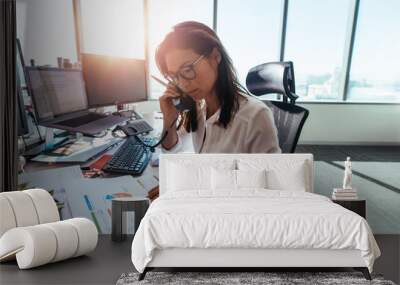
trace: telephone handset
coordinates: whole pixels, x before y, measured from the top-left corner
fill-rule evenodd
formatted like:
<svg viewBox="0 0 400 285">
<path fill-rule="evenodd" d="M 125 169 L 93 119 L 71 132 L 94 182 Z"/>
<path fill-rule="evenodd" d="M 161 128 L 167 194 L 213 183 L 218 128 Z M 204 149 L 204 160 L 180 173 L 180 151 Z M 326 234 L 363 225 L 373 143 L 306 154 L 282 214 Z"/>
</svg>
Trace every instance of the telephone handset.
<svg viewBox="0 0 400 285">
<path fill-rule="evenodd" d="M 195 102 L 190 96 L 183 92 L 183 91 L 180 87 L 175 84 L 171 82 L 169 83 L 171 83 L 176 87 L 178 91 L 181 95 L 180 97 L 176 99 L 172 99 L 172 101 L 176 109 L 181 112 L 189 111 L 194 105 L 195 107 Z M 158 82 L 166 87 L 167 87 L 167 83 L 164 82 L 160 79 L 153 75 L 151 75 L 153 79 L 154 79 Z"/>
<path fill-rule="evenodd" d="M 189 111 L 193 107 L 195 103 L 193 99 L 189 96 L 184 94 L 185 95 L 183 95 L 177 99 L 173 99 L 173 103 L 175 107 L 177 110 L 182 112 Z"/>
</svg>

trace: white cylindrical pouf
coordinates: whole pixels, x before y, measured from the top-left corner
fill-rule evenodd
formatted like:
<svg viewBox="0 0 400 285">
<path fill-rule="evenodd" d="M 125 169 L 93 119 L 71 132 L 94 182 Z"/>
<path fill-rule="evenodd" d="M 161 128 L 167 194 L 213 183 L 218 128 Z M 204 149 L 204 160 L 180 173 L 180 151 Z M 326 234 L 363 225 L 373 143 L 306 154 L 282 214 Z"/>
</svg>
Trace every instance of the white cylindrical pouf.
<svg viewBox="0 0 400 285">
<path fill-rule="evenodd" d="M 79 243 L 78 248 L 74 256 L 74 257 L 85 254 L 95 249 L 98 239 L 98 232 L 96 227 L 93 222 L 85 218 L 72 218 L 74 219 L 65 220 L 65 222 L 70 224 L 75 227 L 78 234 Z"/>
<path fill-rule="evenodd" d="M 52 230 L 56 236 L 57 246 L 56 254 L 51 262 L 55 262 L 73 257 L 77 250 L 79 241 L 78 234 L 75 229 L 72 225 L 64 221 L 57 222 L 40 225 L 46 227 Z"/>
<path fill-rule="evenodd" d="M 57 246 L 56 236 L 52 230 L 40 225 L 32 226 L 12 229 L 5 233 L 0 240 L 0 252 L 7 252 L 12 253 L 18 250 L 16 257 L 18 265 L 20 269 L 27 269 L 45 264 L 51 262 L 56 254 Z"/>
<path fill-rule="evenodd" d="M 98 241 L 98 232 L 96 227 L 93 222 L 85 218 L 76 218 L 64 221 L 59 221 L 59 214 L 56 204 L 50 194 L 46 191 L 42 189 L 29 189 L 31 190 L 7 192 L 0 193 L 0 261 L 4 261 L 16 258 L 20 269 L 27 269 L 45 264 L 83 255 L 95 249 Z"/>
<path fill-rule="evenodd" d="M 0 194 L 9 201 L 14 213 L 17 227 L 31 226 L 39 223 L 37 213 L 34 205 L 32 200 L 29 195 L 21 191 L 15 191 L 11 192 L 4 192 Z"/>
<path fill-rule="evenodd" d="M 10 229 L 15 228 L 16 226 L 16 222 L 14 213 L 12 208 L 8 199 L 2 196 L 2 193 L 0 193 L 0 238 L 6 232 Z"/>
<path fill-rule="evenodd" d="M 39 225 L 40 224 L 55 222 L 60 220 L 59 213 L 55 202 L 53 198 L 50 193 L 45 190 L 41 189 L 30 189 L 22 191 L 30 196 L 35 206 L 39 221 Z"/>
</svg>

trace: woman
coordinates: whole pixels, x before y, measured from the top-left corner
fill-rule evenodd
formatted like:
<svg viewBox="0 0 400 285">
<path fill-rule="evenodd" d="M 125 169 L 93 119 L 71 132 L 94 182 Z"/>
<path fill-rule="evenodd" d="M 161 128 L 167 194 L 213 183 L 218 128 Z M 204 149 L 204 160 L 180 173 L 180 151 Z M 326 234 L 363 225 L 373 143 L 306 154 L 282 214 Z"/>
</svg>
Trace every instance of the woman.
<svg viewBox="0 0 400 285">
<path fill-rule="evenodd" d="M 249 95 L 247 91 L 239 84 L 231 60 L 214 31 L 205 25 L 197 22 L 183 22 L 173 27 L 172 31 L 168 34 L 159 46 L 156 52 L 156 62 L 160 71 L 170 82 L 165 92 L 160 98 L 160 107 L 163 114 L 164 132 L 168 132 L 166 137 L 162 144 L 164 151 L 177 152 L 182 150 L 182 141 L 191 132 L 193 145 L 195 153 L 275 153 L 280 152 L 276 130 L 271 110 L 261 101 Z M 179 113 L 173 104 L 173 100 L 181 95 L 174 84 L 194 100 L 189 112 Z M 179 123 L 176 128 L 177 119 Z"/>
</svg>

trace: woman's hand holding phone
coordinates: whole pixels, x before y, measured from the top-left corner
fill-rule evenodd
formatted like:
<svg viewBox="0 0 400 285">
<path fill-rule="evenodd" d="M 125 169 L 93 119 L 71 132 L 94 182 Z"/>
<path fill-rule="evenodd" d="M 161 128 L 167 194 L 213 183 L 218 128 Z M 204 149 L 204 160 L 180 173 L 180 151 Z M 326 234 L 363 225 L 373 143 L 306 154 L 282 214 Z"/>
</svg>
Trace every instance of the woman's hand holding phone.
<svg viewBox="0 0 400 285">
<path fill-rule="evenodd" d="M 164 142 L 162 144 L 165 149 L 169 149 L 173 147 L 177 143 L 178 139 L 176 128 L 170 128 L 174 123 L 179 115 L 177 110 L 173 103 L 173 99 L 176 99 L 181 96 L 180 92 L 177 89 L 171 82 L 165 87 L 167 87 L 163 94 L 159 99 L 161 112 L 163 113 L 164 128 L 163 133 L 168 131 L 168 135 L 165 138 Z"/>
<path fill-rule="evenodd" d="M 173 99 L 178 99 L 181 95 L 179 91 L 177 89 L 172 83 L 168 83 L 167 87 L 163 94 L 159 99 L 161 112 L 163 113 L 164 121 L 164 126 L 170 126 L 173 122 L 178 116 L 178 112 L 176 108 L 173 103 Z"/>
</svg>

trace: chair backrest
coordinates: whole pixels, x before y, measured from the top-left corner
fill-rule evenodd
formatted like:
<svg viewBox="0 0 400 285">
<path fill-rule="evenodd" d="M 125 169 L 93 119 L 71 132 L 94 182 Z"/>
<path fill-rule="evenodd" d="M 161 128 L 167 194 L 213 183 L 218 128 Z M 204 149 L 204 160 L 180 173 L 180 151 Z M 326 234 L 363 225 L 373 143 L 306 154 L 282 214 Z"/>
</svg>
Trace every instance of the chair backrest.
<svg viewBox="0 0 400 285">
<path fill-rule="evenodd" d="M 265 101 L 266 105 L 269 106 L 273 113 L 275 124 L 278 131 L 278 135 L 279 145 L 281 149 L 282 153 L 294 153 L 304 124 L 309 114 L 308 110 L 304 108 L 299 106 L 277 101 Z"/>
<path fill-rule="evenodd" d="M 247 75 L 246 80 L 246 85 L 248 90 L 254 95 L 259 96 L 274 93 L 285 95 L 283 97 L 283 102 L 287 102 L 288 97 L 293 105 L 298 97 L 295 93 L 295 82 L 293 62 L 289 61 L 287 62 L 271 62 L 258 65 L 250 69 Z"/>
<path fill-rule="evenodd" d="M 279 145 L 283 153 L 294 153 L 304 124 L 309 114 L 308 110 L 302 107 L 294 105 L 298 97 L 295 93 L 295 84 L 293 62 L 269 62 L 251 68 L 247 75 L 246 82 L 247 89 L 254 95 L 259 96 L 272 93 L 283 94 L 283 102 L 277 101 L 263 101 L 269 106 L 273 113 L 275 122 L 278 132 Z M 287 103 L 289 97 L 291 103 Z"/>
</svg>

